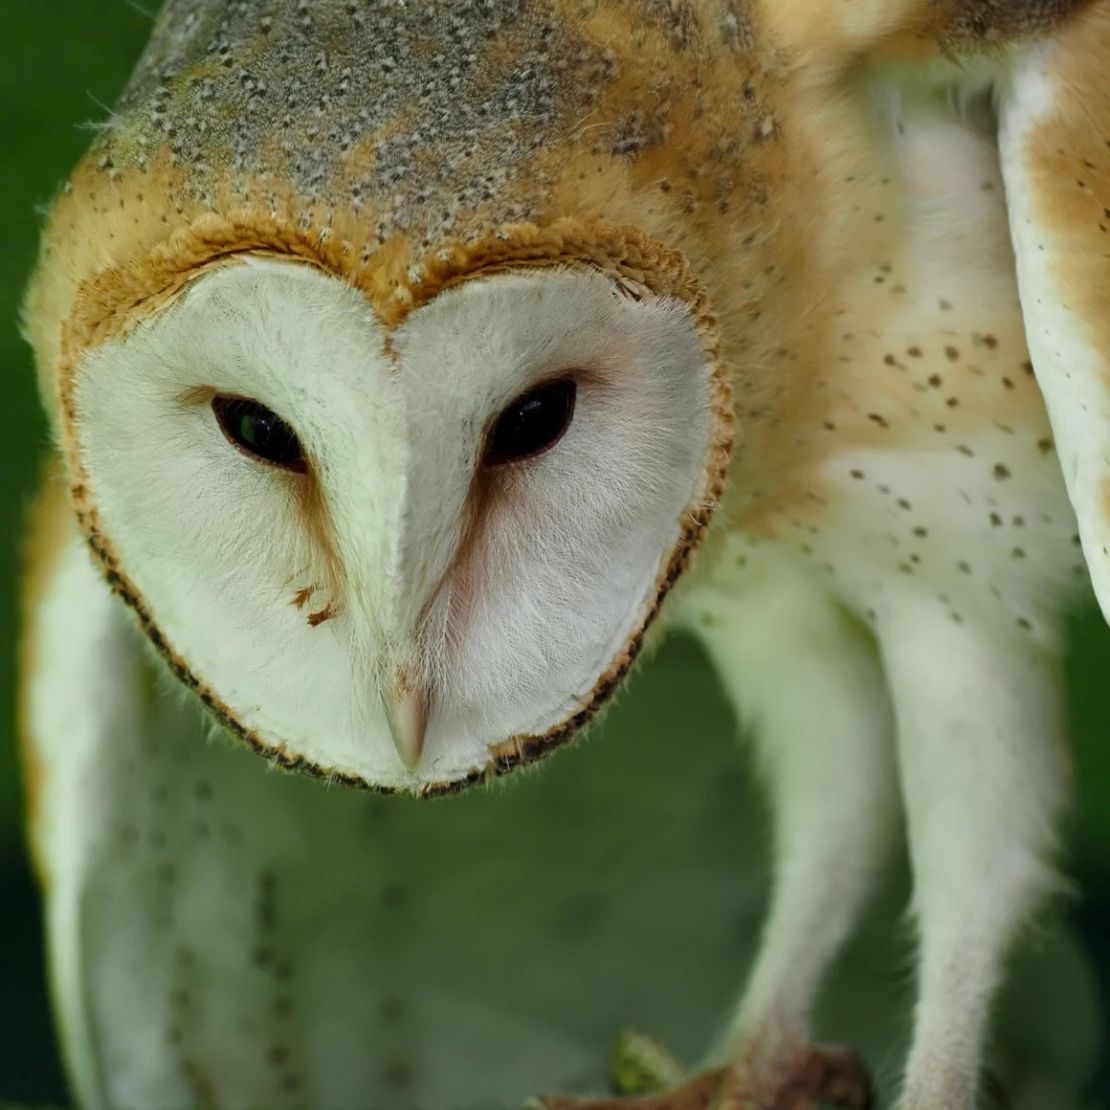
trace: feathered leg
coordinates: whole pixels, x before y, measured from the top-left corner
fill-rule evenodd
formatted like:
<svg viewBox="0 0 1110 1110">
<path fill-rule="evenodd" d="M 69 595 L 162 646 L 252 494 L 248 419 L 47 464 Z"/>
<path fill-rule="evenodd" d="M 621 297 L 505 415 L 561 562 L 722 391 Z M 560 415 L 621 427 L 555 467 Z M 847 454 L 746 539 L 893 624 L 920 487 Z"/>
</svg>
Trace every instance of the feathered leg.
<svg viewBox="0 0 1110 1110">
<path fill-rule="evenodd" d="M 811 1046 L 810 1015 L 823 975 L 849 933 L 896 832 L 898 811 L 891 720 L 881 669 L 872 642 L 806 573 L 792 565 L 789 554 L 770 545 L 730 552 L 712 582 L 687 597 L 691 622 L 720 672 L 730 699 L 752 724 L 757 760 L 773 800 L 775 856 L 774 892 L 760 950 L 738 1013 L 711 1059 L 721 1076 L 700 1078 L 679 1091 L 634 1105 L 661 1110 L 767 1108 L 798 1110 L 828 1100 L 844 1106 L 867 1106 L 869 1097 L 867 1074 L 853 1054 Z M 546 1107 L 614 1107 L 628 1103 L 550 1100 Z"/>
<path fill-rule="evenodd" d="M 977 1104 L 981 1054 L 989 1004 L 1015 933 L 1054 881 L 1049 862 L 1055 843 L 1054 831 L 1068 794 L 1058 663 L 1055 654 L 993 628 L 956 623 L 943 607 L 924 599 L 908 601 L 886 614 L 881 626 L 881 637 L 898 727 L 900 772 L 907 815 L 915 888 L 914 905 L 920 933 L 918 1000 L 901 1110 L 972 1110 Z"/>
<path fill-rule="evenodd" d="M 895 838 L 898 817 L 888 696 L 872 642 L 808 574 L 791 566 L 776 548 L 760 547 L 746 553 L 746 571 L 738 581 L 701 601 L 721 618 L 700 631 L 734 705 L 751 723 L 756 757 L 772 802 L 775 857 L 773 897 L 758 956 L 739 1010 L 713 1058 L 732 1067 L 717 1104 L 742 1106 L 748 1098 L 770 1106 L 804 1104 L 786 1100 L 792 1088 L 812 1086 L 828 1100 L 840 1092 L 844 1105 L 864 1105 L 867 1091 L 850 1058 L 836 1051 L 817 1061 L 810 1046 L 810 1015 L 824 974 L 854 925 L 876 874 Z"/>
</svg>

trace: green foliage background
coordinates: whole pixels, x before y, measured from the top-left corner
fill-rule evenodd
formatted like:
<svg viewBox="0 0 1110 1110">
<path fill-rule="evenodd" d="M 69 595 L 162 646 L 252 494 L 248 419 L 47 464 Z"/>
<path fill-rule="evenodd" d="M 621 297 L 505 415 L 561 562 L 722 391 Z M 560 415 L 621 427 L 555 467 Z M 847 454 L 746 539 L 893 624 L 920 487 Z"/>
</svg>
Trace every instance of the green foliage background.
<svg viewBox="0 0 1110 1110">
<path fill-rule="evenodd" d="M 0 1098 L 41 1102 L 65 1100 L 64 1086 L 52 1041 L 42 969 L 39 906 L 24 855 L 15 736 L 15 672 L 17 637 L 17 566 L 23 523 L 41 461 L 49 447 L 34 388 L 29 352 L 18 336 L 17 321 L 20 294 L 33 263 L 42 210 L 90 140 L 86 121 L 102 120 L 118 94 L 149 30 L 150 17 L 135 3 L 118 0 L 92 4 L 85 0 L 5 0 L 0 65 L 0 344 L 7 398 L 0 450 L 0 746 Z M 1093 959 L 1105 1000 L 1110 977 L 1110 637 L 1093 609 L 1074 620 L 1069 665 L 1080 798 L 1070 835 L 1072 871 L 1084 893 L 1070 912 Z M 1110 1106 L 1110 1071 L 1105 1064 L 1091 1105 Z M 649 666 L 660 671 L 676 665 L 675 654 L 666 652 Z"/>
</svg>

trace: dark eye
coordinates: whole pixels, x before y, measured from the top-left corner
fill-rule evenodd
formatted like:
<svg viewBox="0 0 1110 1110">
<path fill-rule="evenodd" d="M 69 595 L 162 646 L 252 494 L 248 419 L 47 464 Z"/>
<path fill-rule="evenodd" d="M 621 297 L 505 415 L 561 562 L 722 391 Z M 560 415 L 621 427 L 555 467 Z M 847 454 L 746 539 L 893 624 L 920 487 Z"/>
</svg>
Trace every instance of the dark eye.
<svg viewBox="0 0 1110 1110">
<path fill-rule="evenodd" d="M 483 461 L 488 465 L 500 465 L 539 454 L 557 443 L 570 425 L 574 412 L 576 393 L 576 382 L 568 377 L 535 387 L 514 400 L 500 414 L 489 436 Z"/>
<path fill-rule="evenodd" d="M 292 471 L 305 472 L 306 465 L 299 440 L 290 426 L 273 412 L 258 402 L 240 397 L 218 396 L 212 400 L 212 409 L 223 432 L 232 443 L 254 458 Z"/>
</svg>

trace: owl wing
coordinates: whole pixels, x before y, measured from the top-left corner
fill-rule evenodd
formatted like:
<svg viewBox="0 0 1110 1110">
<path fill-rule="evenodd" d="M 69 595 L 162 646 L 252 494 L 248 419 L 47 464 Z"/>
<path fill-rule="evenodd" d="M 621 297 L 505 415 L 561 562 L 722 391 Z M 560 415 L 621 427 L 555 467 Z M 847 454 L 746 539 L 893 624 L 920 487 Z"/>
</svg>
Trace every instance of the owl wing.
<svg viewBox="0 0 1110 1110">
<path fill-rule="evenodd" d="M 999 143 L 1026 330 L 1033 367 L 1045 399 L 1090 574 L 1104 614 L 1110 619 L 1110 80 L 1110 5 L 1104 1 L 1085 7 L 1054 34 L 1023 49 L 1000 95 Z"/>
<path fill-rule="evenodd" d="M 103 603 L 107 594 L 83 596 L 80 550 L 66 512 L 64 490 L 56 477 L 49 480 L 36 508 L 28 550 L 21 660 L 21 715 L 25 786 L 32 857 L 46 896 L 46 926 L 55 1015 L 70 1082 L 79 1105 L 94 1107 L 105 1105 L 89 997 L 85 988 L 81 877 L 94 867 L 99 845 L 85 834 L 99 781 L 102 738 L 131 731 L 135 726 L 117 676 L 131 672 L 134 662 L 109 628 Z M 85 636 L 92 650 L 86 653 L 73 652 L 72 645 Z"/>
<path fill-rule="evenodd" d="M 235 902 L 251 906 L 253 877 L 266 865 L 240 831 L 253 825 L 250 812 L 233 813 L 220 794 L 218 751 L 207 744 L 198 716 L 151 686 L 145 649 L 125 612 L 98 576 L 74 523 L 61 483 L 51 479 L 36 509 L 29 554 L 23 644 L 23 722 L 31 846 L 44 893 L 48 959 L 61 1047 L 77 1105 L 92 1108 L 122 1105 L 180 1107 L 211 1104 L 212 1065 L 203 1026 L 212 1021 L 216 1037 L 231 1045 L 238 1030 L 213 993 L 215 968 L 224 974 L 236 960 L 235 919 Z M 262 986 L 249 980 L 242 987 L 264 1002 Z M 213 925 L 202 950 L 196 945 L 205 926 Z M 244 875 L 223 862 L 237 858 Z"/>
</svg>

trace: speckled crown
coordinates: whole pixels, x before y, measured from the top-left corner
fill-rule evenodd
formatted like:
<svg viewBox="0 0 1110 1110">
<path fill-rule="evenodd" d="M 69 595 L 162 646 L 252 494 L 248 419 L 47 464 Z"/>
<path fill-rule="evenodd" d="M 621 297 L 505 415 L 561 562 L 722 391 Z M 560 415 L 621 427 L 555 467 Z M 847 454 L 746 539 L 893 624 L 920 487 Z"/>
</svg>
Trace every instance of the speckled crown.
<svg viewBox="0 0 1110 1110">
<path fill-rule="evenodd" d="M 775 126 L 767 101 L 775 78 L 757 67 L 751 20 L 741 0 L 695 5 L 674 0 L 610 0 L 590 5 L 530 0 L 434 0 L 408 5 L 379 0 L 319 0 L 247 5 L 218 0 L 169 0 L 120 103 L 56 204 L 26 313 L 48 401 L 56 397 L 63 331 L 78 348 L 200 267 L 242 249 L 293 253 L 330 270 L 365 292 L 388 325 L 467 267 L 505 262 L 519 246 L 520 261 L 552 262 L 584 249 L 586 263 L 631 267 L 642 281 L 656 263 L 673 270 L 675 249 L 704 262 L 722 254 L 720 216 L 729 213 L 742 233 L 752 196 L 766 195 L 774 164 Z M 667 292 L 691 299 L 696 293 L 667 279 Z"/>
</svg>

